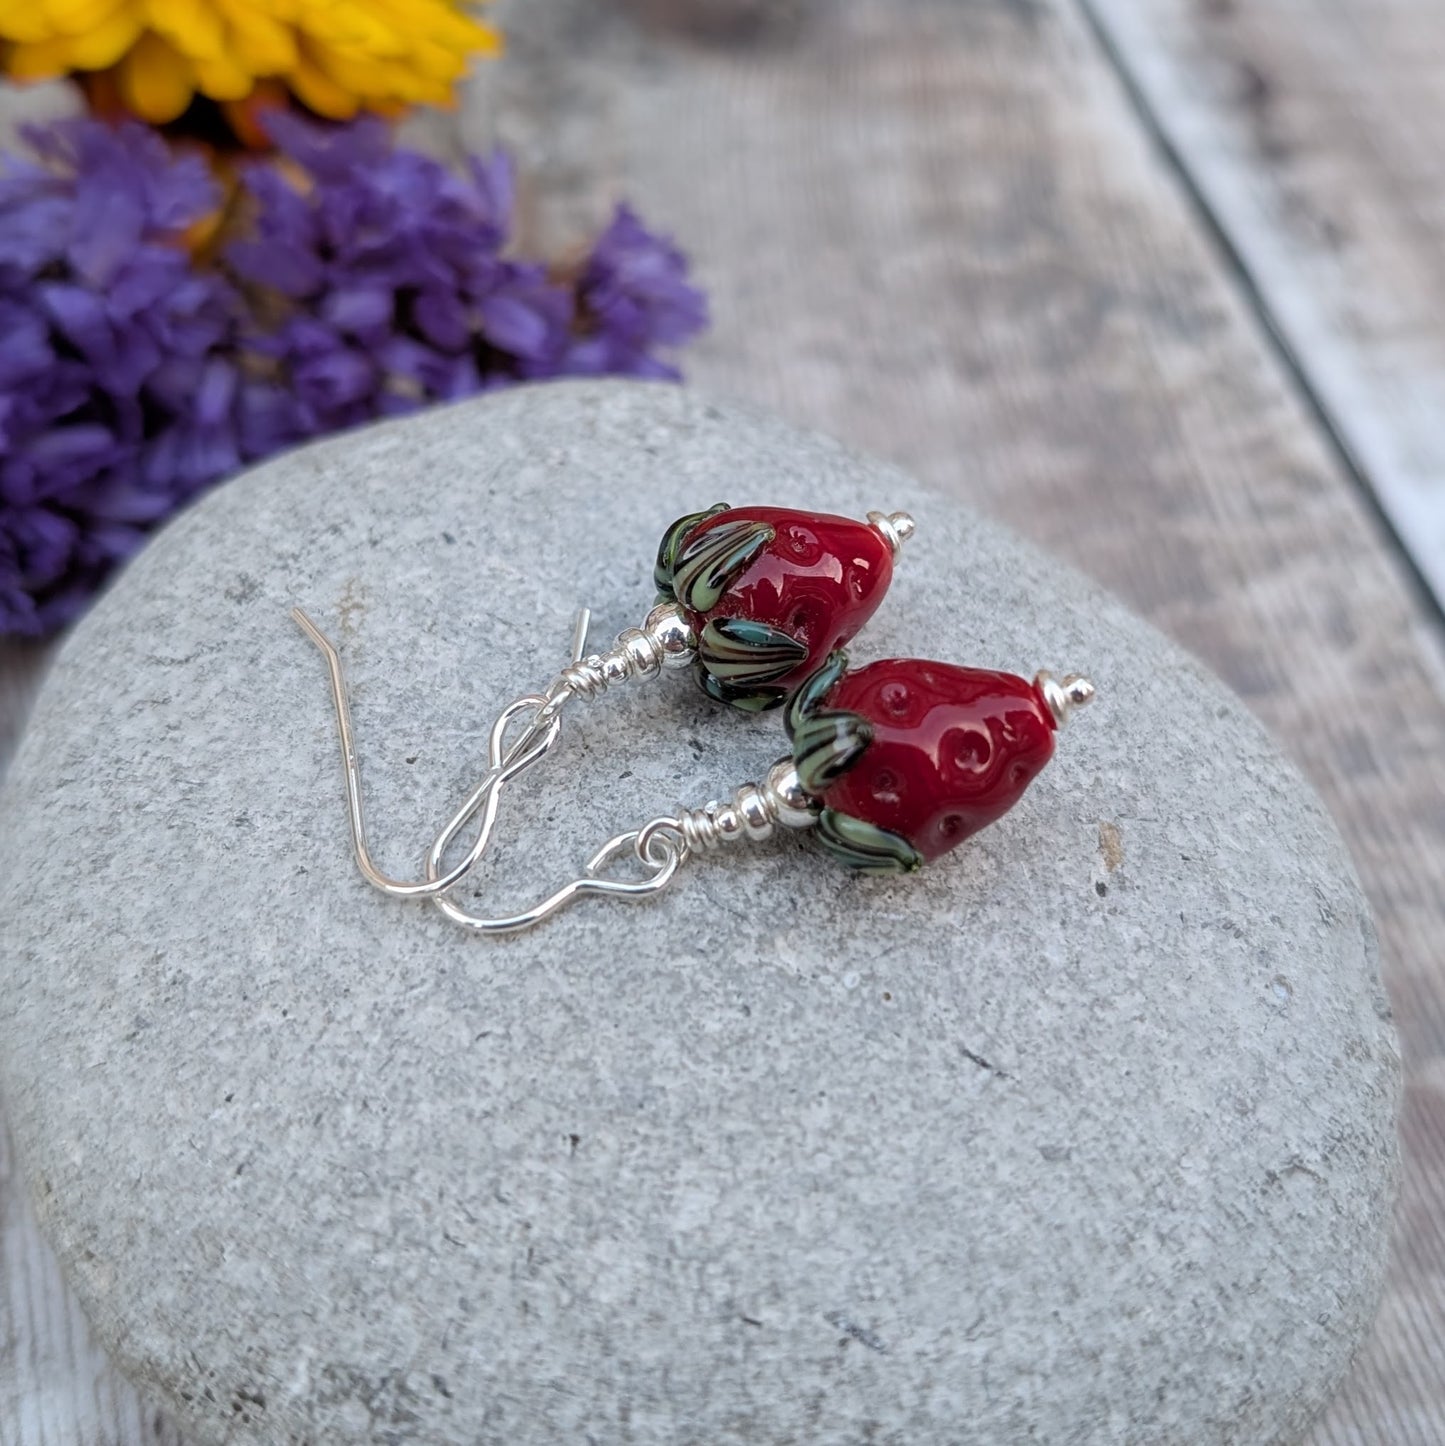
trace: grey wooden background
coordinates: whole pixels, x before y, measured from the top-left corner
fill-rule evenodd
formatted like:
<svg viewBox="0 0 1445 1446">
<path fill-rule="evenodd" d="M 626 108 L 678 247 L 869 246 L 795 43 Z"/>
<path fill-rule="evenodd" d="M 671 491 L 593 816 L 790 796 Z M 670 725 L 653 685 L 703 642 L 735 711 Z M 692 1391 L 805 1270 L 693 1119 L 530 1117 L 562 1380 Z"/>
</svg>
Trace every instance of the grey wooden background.
<svg viewBox="0 0 1445 1446">
<path fill-rule="evenodd" d="M 513 50 L 479 77 L 460 115 L 417 128 L 443 150 L 507 139 L 531 177 L 524 206 L 530 241 L 559 250 L 576 244 L 622 194 L 683 241 L 712 297 L 716 327 L 689 359 L 690 382 L 844 436 L 985 507 L 1090 573 L 1212 664 L 1246 699 L 1313 779 L 1343 828 L 1376 911 L 1409 1074 L 1402 1122 L 1405 1174 L 1390 1281 L 1375 1334 L 1312 1440 L 1319 1446 L 1441 1446 L 1445 1426 L 1445 634 L 1429 583 L 1445 594 L 1445 9 L 1428 0 L 511 0 L 500 7 Z M 7 1156 L 0 1152 L 0 1444 L 11 1446 L 132 1446 L 179 1441 L 160 1413 L 107 1368 L 40 1240 Z M 12 740 L 46 651 L 13 647 L 0 653 L 0 735 Z"/>
</svg>

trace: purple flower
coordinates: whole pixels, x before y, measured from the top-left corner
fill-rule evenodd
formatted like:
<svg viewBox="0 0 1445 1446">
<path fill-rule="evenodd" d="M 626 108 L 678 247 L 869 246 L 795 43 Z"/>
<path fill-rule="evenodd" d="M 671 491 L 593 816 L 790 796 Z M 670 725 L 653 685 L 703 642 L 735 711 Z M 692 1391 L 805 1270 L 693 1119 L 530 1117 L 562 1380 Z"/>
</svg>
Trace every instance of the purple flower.
<svg viewBox="0 0 1445 1446">
<path fill-rule="evenodd" d="M 116 130 L 89 119 L 63 123 L 30 136 L 36 160 L 10 160 L 0 178 L 0 633 L 39 634 L 64 624 L 149 531 L 197 493 L 245 465 L 297 440 L 514 383 L 567 375 L 678 376 L 658 352 L 689 340 L 707 321 L 703 296 L 687 283 L 685 258 L 623 206 L 575 275 L 562 275 L 509 254 L 515 191 L 511 162 L 500 151 L 455 173 L 432 158 L 395 146 L 387 126 L 373 118 L 335 127 L 282 114 L 267 119 L 281 158 L 252 164 L 243 174 L 250 231 L 227 247 L 219 266 L 198 266 L 181 243 L 183 232 L 218 209 L 220 196 L 199 159 L 175 156 L 156 135 L 133 123 Z"/>
<path fill-rule="evenodd" d="M 320 432 L 509 384 L 566 375 L 606 373 L 675 379 L 677 371 L 656 357 L 657 348 L 680 345 L 706 324 L 704 298 L 685 282 L 686 264 L 678 250 L 648 233 L 630 210 L 621 209 L 575 281 L 551 277 L 544 267 L 508 255 L 516 183 L 506 154 L 473 159 L 460 175 L 430 157 L 392 145 L 388 128 L 374 119 L 335 128 L 282 115 L 266 123 L 301 186 L 270 162 L 251 167 L 244 180 L 258 208 L 254 236 L 229 248 L 226 261 L 241 281 L 282 301 L 282 320 L 254 344 L 276 363 L 300 406 L 305 427 Z"/>
<path fill-rule="evenodd" d="M 258 405 L 254 397 L 242 408 L 242 394 L 260 391 L 258 384 L 243 382 L 233 351 L 238 299 L 224 279 L 193 269 L 177 235 L 215 207 L 219 197 L 199 160 L 173 157 L 160 139 L 134 123 L 115 131 L 98 122 L 77 119 L 28 136 L 40 163 L 14 162 L 0 176 L 0 506 L 0 634 L 41 634 L 71 619 L 115 564 L 139 547 L 148 529 L 205 486 L 272 444 L 267 432 L 286 431 L 285 422 L 241 423 Z"/>
<path fill-rule="evenodd" d="M 279 114 L 266 122 L 284 158 L 305 175 L 304 187 L 293 184 L 286 171 L 267 161 L 248 168 L 243 181 L 257 204 L 255 235 L 228 248 L 226 262 L 241 282 L 283 299 L 282 320 L 253 344 L 280 369 L 299 405 L 305 429 L 319 433 L 476 392 L 497 382 L 555 373 L 567 344 L 571 299 L 537 268 L 502 257 L 512 217 L 513 179 L 509 161 L 500 153 L 457 174 L 430 157 L 392 145 L 388 127 L 373 118 L 334 128 Z"/>
<path fill-rule="evenodd" d="M 675 367 L 657 358 L 656 349 L 684 344 L 707 326 L 708 316 L 705 296 L 687 282 L 687 260 L 669 240 L 650 233 L 630 207 L 620 205 L 609 228 L 599 238 L 578 279 L 577 298 L 581 333 L 570 344 L 564 369 L 571 374 L 608 374 L 674 380 L 681 376 Z"/>
</svg>

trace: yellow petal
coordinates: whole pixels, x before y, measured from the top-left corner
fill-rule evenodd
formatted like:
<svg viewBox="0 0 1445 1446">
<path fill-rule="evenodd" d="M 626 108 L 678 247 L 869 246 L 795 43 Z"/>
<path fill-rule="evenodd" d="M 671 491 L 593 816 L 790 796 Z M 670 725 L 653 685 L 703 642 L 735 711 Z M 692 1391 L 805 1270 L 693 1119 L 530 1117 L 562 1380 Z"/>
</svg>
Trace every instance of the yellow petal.
<svg viewBox="0 0 1445 1446">
<path fill-rule="evenodd" d="M 323 43 L 350 48 L 364 45 L 369 38 L 375 40 L 376 22 L 360 12 L 353 6 L 342 3 L 310 4 L 303 12 L 297 25 L 309 37 Z"/>
<path fill-rule="evenodd" d="M 455 51 L 421 38 L 415 38 L 412 47 L 412 61 L 418 72 L 431 79 L 450 83 L 458 79 L 466 70 L 466 56 Z"/>
<path fill-rule="evenodd" d="M 331 40 L 308 35 L 308 51 L 316 66 L 340 86 L 370 104 L 389 99 L 398 99 L 408 103 L 444 103 L 450 99 L 450 87 L 466 70 L 467 54 L 462 50 L 449 49 L 422 37 L 409 39 L 407 52 L 399 58 L 378 56 L 337 40 Z"/>
<path fill-rule="evenodd" d="M 69 67 L 65 62 L 65 47 L 56 45 L 55 40 L 38 40 L 15 46 L 4 59 L 4 70 L 6 77 L 23 85 L 30 81 L 47 81 L 56 75 L 64 75 Z"/>
<path fill-rule="evenodd" d="M 118 82 L 122 97 L 129 109 L 140 118 L 155 124 L 165 123 L 176 118 L 185 110 L 193 95 L 193 78 L 190 63 L 164 40 L 148 31 L 126 56 L 119 67 Z"/>
<path fill-rule="evenodd" d="M 221 58 L 224 54 L 225 33 L 221 19 L 209 0 L 144 0 L 150 28 L 170 42 L 175 49 L 193 60 Z"/>
<path fill-rule="evenodd" d="M 496 31 L 472 16 L 458 13 L 443 5 L 429 6 L 416 29 L 450 48 L 481 52 L 498 47 L 501 40 Z"/>
<path fill-rule="evenodd" d="M 215 59 L 193 59 L 197 89 L 210 98 L 219 101 L 233 101 L 242 99 L 251 92 L 253 85 L 252 73 L 223 56 Z"/>
<path fill-rule="evenodd" d="M 70 68 L 68 39 L 62 38 L 15 45 L 9 52 L 5 65 L 6 74 L 18 81 L 30 81 L 52 78 L 66 73 Z"/>
<path fill-rule="evenodd" d="M 142 28 L 137 16 L 129 10 L 120 10 L 93 31 L 79 36 L 57 36 L 33 45 L 19 45 L 12 51 L 6 69 L 18 79 L 31 79 L 62 74 L 72 69 L 85 70 L 104 69 L 115 63 L 138 38 Z"/>
<path fill-rule="evenodd" d="M 358 108 L 358 100 L 355 94 L 335 82 L 309 58 L 308 47 L 299 55 L 296 63 L 286 77 L 292 89 L 303 102 L 318 114 L 331 119 L 344 120 L 354 116 Z"/>
<path fill-rule="evenodd" d="M 276 76 L 317 112 L 338 118 L 353 115 L 359 107 L 387 109 L 423 101 L 447 104 L 472 55 L 497 53 L 501 43 L 494 30 L 473 18 L 463 0 L 0 0 L 0 24 L 1 68 L 23 80 L 80 71 L 116 69 L 115 83 L 125 103 L 148 120 L 178 115 L 196 89 L 223 103 L 247 98 L 258 79 Z"/>
<path fill-rule="evenodd" d="M 374 0 L 408 34 L 445 47 L 451 50 L 472 53 L 492 53 L 499 48 L 499 36 L 490 28 L 472 16 L 457 12 L 453 7 L 438 0 Z"/>
<path fill-rule="evenodd" d="M 288 26 L 252 7 L 250 0 L 239 0 L 222 6 L 229 28 L 229 44 L 236 61 L 256 76 L 274 75 L 286 71 L 297 62 L 297 49 L 294 34 Z"/>
<path fill-rule="evenodd" d="M 140 7 L 139 0 L 39 0 L 38 7 L 34 0 L 23 7 L 33 13 L 40 12 L 49 35 L 76 35 L 92 29 L 112 18 L 113 13 L 121 9 L 129 10 L 139 18 Z M 22 8 L 17 3 L 14 8 Z"/>
<path fill-rule="evenodd" d="M 307 50 L 314 64 L 337 84 L 355 96 L 387 94 L 406 80 L 404 68 L 374 61 L 348 48 L 325 41 L 317 37 L 308 37 Z"/>
<path fill-rule="evenodd" d="M 40 13 L 28 7 L 23 8 L 16 6 L 13 12 L 0 12 L 0 40 L 25 44 L 34 44 L 43 42 L 52 37 L 52 28 Z"/>
<path fill-rule="evenodd" d="M 143 29 L 139 14 L 129 7 L 117 11 L 108 19 L 86 33 L 71 38 L 72 63 L 76 69 L 94 70 L 105 69 L 116 63 L 137 41 Z"/>
</svg>

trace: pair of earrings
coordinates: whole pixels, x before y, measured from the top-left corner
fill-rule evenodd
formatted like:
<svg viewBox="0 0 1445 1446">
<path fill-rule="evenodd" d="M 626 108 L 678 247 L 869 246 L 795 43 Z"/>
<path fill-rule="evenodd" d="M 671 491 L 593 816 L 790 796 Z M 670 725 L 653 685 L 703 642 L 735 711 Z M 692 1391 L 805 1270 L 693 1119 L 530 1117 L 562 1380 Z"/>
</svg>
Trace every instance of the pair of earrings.
<svg viewBox="0 0 1445 1446">
<path fill-rule="evenodd" d="M 625 629 L 607 652 L 584 657 L 588 614 L 579 615 L 570 662 L 543 693 L 523 695 L 503 710 L 490 731 L 487 772 L 426 852 L 421 880 L 395 880 L 376 866 L 367 844 L 359 770 L 341 660 L 332 644 L 300 608 L 292 615 L 327 659 L 342 751 L 354 852 L 367 882 L 394 897 L 429 898 L 451 918 L 476 932 L 499 934 L 531 927 L 585 893 L 637 899 L 661 891 L 690 857 L 739 840 L 766 841 L 778 827 L 813 830 L 821 845 L 844 865 L 866 873 L 906 873 L 953 848 L 1010 809 L 1053 754 L 1055 733 L 1095 692 L 1086 678 L 1038 673 L 1032 681 L 1011 674 L 916 659 L 892 659 L 851 669 L 844 647 L 876 611 L 890 583 L 895 559 L 915 527 L 908 513 L 869 513 L 866 521 L 771 507 L 732 508 L 724 504 L 677 519 L 661 539 L 654 575 L 660 598 L 639 628 Z M 490 847 L 502 790 L 555 746 L 567 704 L 627 681 L 690 667 L 707 695 L 749 713 L 781 708 L 791 751 L 772 765 L 761 784 L 744 784 L 729 801 L 663 815 L 609 840 L 586 863 L 583 874 L 524 913 L 493 917 L 470 913 L 448 895 Z M 456 863 L 445 862 L 460 836 L 479 814 L 476 836 Z M 634 878 L 609 878 L 603 870 L 630 854 Z"/>
</svg>

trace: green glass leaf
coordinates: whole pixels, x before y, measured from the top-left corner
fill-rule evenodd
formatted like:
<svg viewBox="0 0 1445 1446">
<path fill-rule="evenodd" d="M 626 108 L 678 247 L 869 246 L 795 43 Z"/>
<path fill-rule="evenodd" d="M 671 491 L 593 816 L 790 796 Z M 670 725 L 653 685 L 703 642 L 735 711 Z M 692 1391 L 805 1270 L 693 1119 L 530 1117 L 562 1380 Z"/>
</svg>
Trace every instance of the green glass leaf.
<svg viewBox="0 0 1445 1446">
<path fill-rule="evenodd" d="M 809 793 L 817 796 L 858 761 L 873 737 L 871 725 L 859 715 L 841 710 L 820 710 L 805 717 L 793 733 L 793 761 L 803 788 Z"/>
<path fill-rule="evenodd" d="M 735 684 L 772 682 L 798 667 L 807 657 L 807 647 L 787 633 L 766 624 L 743 618 L 718 618 L 708 622 L 698 638 L 698 658 L 713 676 Z"/>
<path fill-rule="evenodd" d="M 654 572 L 654 583 L 665 601 L 674 601 L 673 579 L 678 553 L 687 535 L 700 523 L 729 509 L 729 504 L 719 503 L 707 510 L 688 514 L 676 520 L 665 532 L 658 550 Z"/>
<path fill-rule="evenodd" d="M 736 686 L 711 675 L 699 663 L 696 668 L 696 675 L 703 692 L 716 700 L 745 712 L 761 712 L 780 707 L 786 701 L 787 693 L 785 689 L 763 685 L 749 686 Z"/>
<path fill-rule="evenodd" d="M 745 519 L 716 525 L 686 544 L 678 554 L 673 574 L 672 585 L 677 601 L 690 612 L 705 613 L 715 607 L 731 581 L 751 564 L 774 539 L 775 531 L 770 524 Z"/>
<path fill-rule="evenodd" d="M 821 666 L 800 683 L 788 705 L 784 718 L 785 731 L 790 739 L 794 739 L 798 727 L 809 714 L 817 711 L 829 693 L 845 672 L 848 665 L 848 655 L 843 649 L 836 649 L 828 655 Z"/>
<path fill-rule="evenodd" d="M 818 818 L 816 833 L 819 842 L 836 860 L 857 871 L 872 874 L 898 874 L 915 872 L 922 865 L 923 857 L 908 841 L 899 835 L 837 810 L 824 807 Z"/>
</svg>

